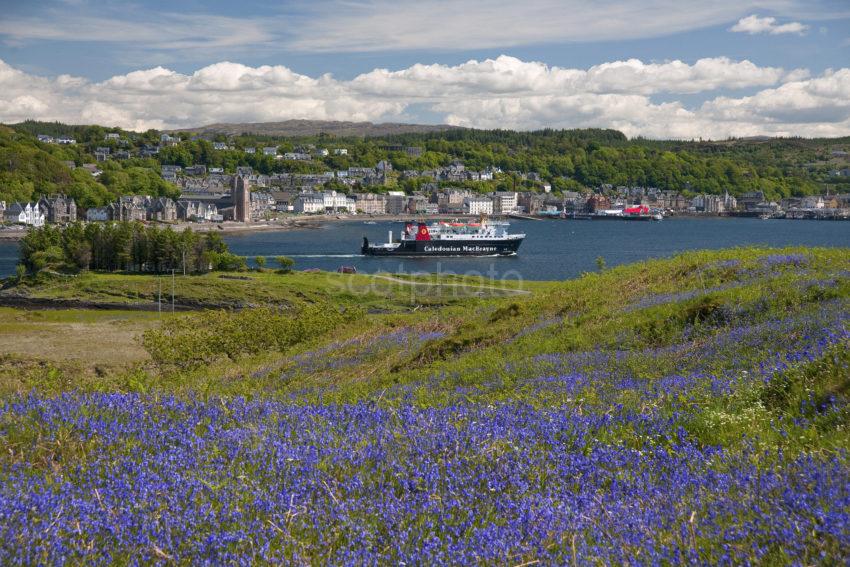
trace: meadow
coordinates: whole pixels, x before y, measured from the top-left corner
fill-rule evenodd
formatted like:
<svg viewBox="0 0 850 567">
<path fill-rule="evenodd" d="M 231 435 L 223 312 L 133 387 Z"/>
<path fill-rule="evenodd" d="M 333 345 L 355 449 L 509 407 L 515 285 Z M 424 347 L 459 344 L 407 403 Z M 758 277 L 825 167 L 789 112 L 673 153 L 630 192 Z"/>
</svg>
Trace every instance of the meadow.
<svg viewBox="0 0 850 567">
<path fill-rule="evenodd" d="M 69 346 L 66 358 L 4 349 L 0 372 L 0 563 L 53 564 L 565 564 L 844 564 L 850 556 L 850 253 L 845 249 L 744 249 L 685 254 L 596 272 L 565 282 L 495 284 L 461 278 L 403 278 L 271 272 L 187 277 L 179 284 L 182 304 L 217 308 L 160 315 L 154 312 L 1 310 L 0 332 L 66 334 L 71 322 L 105 335 L 115 327 L 115 347 L 139 354 L 94 366 L 97 346 Z M 70 281 L 44 275 L 3 291 L 17 296 L 79 299 L 110 304 L 140 297 L 149 302 L 159 283 L 154 276 L 86 274 Z M 90 355 L 71 361 L 76 348 Z"/>
</svg>

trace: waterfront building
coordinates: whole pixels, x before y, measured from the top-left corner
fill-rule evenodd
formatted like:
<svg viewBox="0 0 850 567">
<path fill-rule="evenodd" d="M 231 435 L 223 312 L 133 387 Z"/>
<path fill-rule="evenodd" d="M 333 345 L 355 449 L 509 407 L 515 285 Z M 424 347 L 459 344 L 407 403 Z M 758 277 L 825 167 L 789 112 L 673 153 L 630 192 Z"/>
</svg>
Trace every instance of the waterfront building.
<svg viewBox="0 0 850 567">
<path fill-rule="evenodd" d="M 3 217 L 6 222 L 16 224 L 21 224 L 36 227 L 42 227 L 45 223 L 45 217 L 40 207 L 36 204 L 27 203 L 23 205 L 20 203 L 16 202 L 5 208 L 3 212 Z"/>
<path fill-rule="evenodd" d="M 492 215 L 494 211 L 494 200 L 486 197 L 466 197 L 463 202 L 463 211 L 465 214 L 476 215 Z"/>
<path fill-rule="evenodd" d="M 301 193 L 295 200 L 293 207 L 295 213 L 309 214 L 324 213 L 325 211 L 325 202 L 323 196 L 317 193 Z"/>
<path fill-rule="evenodd" d="M 77 221 L 77 208 L 74 199 L 61 194 L 56 194 L 43 197 L 39 200 L 38 205 L 46 221 L 50 223 L 68 223 Z"/>
<path fill-rule="evenodd" d="M 371 193 L 360 193 L 355 195 L 356 201 L 355 207 L 357 212 L 370 215 L 382 215 L 386 213 L 386 201 L 384 195 Z"/>
<path fill-rule="evenodd" d="M 516 192 L 506 191 L 498 191 L 491 194 L 493 205 L 493 214 L 499 214 L 504 215 L 514 213 L 517 211 L 517 201 L 518 195 Z"/>
<path fill-rule="evenodd" d="M 404 213 L 407 205 L 407 197 L 404 192 L 390 191 L 385 198 L 386 208 L 386 213 L 392 215 L 399 215 Z"/>
</svg>

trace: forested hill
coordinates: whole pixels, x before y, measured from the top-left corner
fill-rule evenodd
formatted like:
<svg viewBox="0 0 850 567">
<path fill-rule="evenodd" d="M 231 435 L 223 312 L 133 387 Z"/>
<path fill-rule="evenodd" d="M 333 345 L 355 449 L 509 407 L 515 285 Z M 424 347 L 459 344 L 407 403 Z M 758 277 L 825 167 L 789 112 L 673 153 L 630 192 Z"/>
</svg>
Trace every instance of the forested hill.
<svg viewBox="0 0 850 567">
<path fill-rule="evenodd" d="M 61 192 L 73 197 L 80 206 L 87 207 L 105 205 L 121 195 L 134 194 L 175 197 L 179 195 L 177 187 L 163 180 L 160 175 L 159 162 L 151 159 L 133 159 L 97 164 L 103 172 L 94 177 L 90 171 L 76 166 L 95 162 L 94 154 L 95 144 L 60 145 L 39 143 L 34 135 L 25 133 L 0 125 L 0 200 L 8 203 L 33 201 L 44 195 Z M 72 136 L 79 132 L 79 127 L 56 125 L 52 131 L 59 135 Z M 95 145 L 105 145 L 100 141 Z"/>
<path fill-rule="evenodd" d="M 342 170 L 351 167 L 374 167 L 381 159 L 391 161 L 394 171 L 386 187 L 368 188 L 377 192 L 389 189 L 417 190 L 428 179 L 400 173 L 433 169 L 459 160 L 474 171 L 496 166 L 505 172 L 491 181 L 462 184 L 480 192 L 516 188 L 541 189 L 541 182 L 517 182 L 508 172 L 536 173 L 556 191 L 594 189 L 604 184 L 655 187 L 680 191 L 686 194 L 729 192 L 734 195 L 761 189 L 771 199 L 810 194 L 850 192 L 850 177 L 834 174 L 850 166 L 850 161 L 839 152 L 850 151 L 850 138 L 824 139 L 736 139 L 724 141 L 664 141 L 626 138 L 621 132 L 605 129 L 517 131 L 457 129 L 444 131 L 395 134 L 376 137 L 343 137 L 326 134 L 292 138 L 253 134 L 200 136 L 181 131 L 178 144 L 163 146 L 154 158 L 138 158 L 140 148 L 158 146 L 161 133 L 153 130 L 141 133 L 97 126 L 73 126 L 56 123 L 27 122 L 0 129 L 0 200 L 21 201 L 36 199 L 42 194 L 61 191 L 73 196 L 81 206 L 103 205 L 121 194 L 178 195 L 178 188 L 160 179 L 161 164 L 188 165 L 201 164 L 233 173 L 238 165 L 246 165 L 263 174 L 284 172 L 313 173 Z M 346 148 L 347 155 L 314 156 L 310 161 L 277 160 L 272 156 L 244 153 L 246 147 L 276 146 L 282 154 L 307 145 L 325 149 Z M 113 159 L 97 164 L 104 172 L 95 178 L 85 169 L 72 170 L 64 162 L 72 162 L 77 166 L 95 161 L 94 152 L 99 147 L 108 147 L 114 152 L 129 152 L 131 159 Z M 74 137 L 74 146 L 37 142 L 37 134 Z M 214 150 L 213 141 L 226 142 L 229 149 Z M 118 133 L 120 140 L 106 140 L 106 133 Z M 404 151 L 411 146 L 423 149 L 422 153 Z"/>
</svg>

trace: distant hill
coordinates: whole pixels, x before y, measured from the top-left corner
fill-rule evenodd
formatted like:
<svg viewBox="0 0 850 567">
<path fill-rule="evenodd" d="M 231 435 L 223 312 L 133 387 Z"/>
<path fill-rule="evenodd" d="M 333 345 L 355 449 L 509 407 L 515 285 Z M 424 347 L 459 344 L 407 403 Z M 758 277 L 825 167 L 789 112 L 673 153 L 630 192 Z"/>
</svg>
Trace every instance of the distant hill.
<svg viewBox="0 0 850 567">
<path fill-rule="evenodd" d="M 323 133 L 341 137 L 377 137 L 391 135 L 417 133 L 427 133 L 461 129 L 460 127 L 447 125 L 431 125 L 396 123 L 383 123 L 309 120 L 288 120 L 280 122 L 246 123 L 219 123 L 193 128 L 173 130 L 175 132 L 192 132 L 202 134 L 216 134 L 235 135 L 248 134 L 268 136 L 297 137 L 318 135 Z"/>
</svg>

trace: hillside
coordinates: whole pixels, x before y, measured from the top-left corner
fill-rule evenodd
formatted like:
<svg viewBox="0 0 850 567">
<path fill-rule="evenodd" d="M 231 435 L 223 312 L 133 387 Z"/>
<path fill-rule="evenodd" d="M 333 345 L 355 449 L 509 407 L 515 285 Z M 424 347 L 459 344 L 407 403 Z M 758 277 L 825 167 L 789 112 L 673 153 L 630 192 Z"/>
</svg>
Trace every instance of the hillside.
<svg viewBox="0 0 850 567">
<path fill-rule="evenodd" d="M 3 127 L 0 131 L 0 200 L 9 203 L 35 201 L 42 196 L 60 192 L 70 196 L 82 207 L 101 206 L 113 201 L 120 195 L 135 194 L 176 197 L 180 194 L 177 188 L 160 177 L 159 163 L 151 159 L 112 160 L 97 164 L 101 171 L 96 175 L 78 166 L 95 163 L 94 148 L 103 144 L 103 129 L 98 127 L 74 127 L 52 124 L 45 125 L 44 130 L 59 131 L 63 135 L 87 134 L 94 140 L 88 144 L 63 145 L 39 143 L 33 134 L 26 133 L 27 128 L 39 131 L 41 127 L 31 123 L 19 130 Z"/>
<path fill-rule="evenodd" d="M 110 334 L 110 347 L 139 336 L 147 357 L 135 352 L 98 363 L 107 353 L 91 344 L 83 361 L 9 351 L 18 341 L 1 341 L 0 382 L 0 499 L 5 519 L 0 527 L 2 563 L 111 562 L 362 564 L 835 564 L 850 555 L 850 434 L 846 426 L 850 417 L 850 283 L 849 250 L 795 248 L 698 252 L 611 269 L 509 296 L 467 295 L 449 303 L 409 304 L 391 312 L 357 310 L 358 298 L 375 301 L 364 279 L 335 274 L 301 276 L 262 274 L 254 281 L 232 280 L 256 290 L 251 299 L 305 296 L 285 312 L 278 306 L 145 317 L 105 312 L 0 312 L 0 334 L 28 333 L 51 345 L 51 336 L 90 326 Z M 103 297 L 128 293 L 124 275 L 71 282 Z M 62 292 L 61 281 L 30 281 L 31 290 Z M 217 283 L 202 276 L 203 286 L 209 295 Z"/>
<path fill-rule="evenodd" d="M 161 144 L 161 132 L 134 133 L 97 126 L 73 126 L 29 121 L 0 130 L 0 201 L 33 200 L 46 193 L 62 191 L 74 197 L 81 206 L 103 205 L 121 194 L 178 195 L 178 188 L 160 178 L 160 165 L 217 167 L 232 175 L 239 166 L 251 166 L 256 173 L 267 175 L 282 173 L 309 174 L 360 168 L 373 168 L 382 160 L 393 165 L 383 186 L 344 186 L 334 180 L 330 187 L 348 192 L 402 190 L 410 194 L 435 178 L 416 174 L 462 162 L 468 170 L 502 169 L 490 181 L 441 181 L 442 186 L 461 186 L 473 191 L 518 190 L 542 191 L 544 182 L 555 192 L 596 190 L 604 185 L 654 187 L 687 195 L 729 193 L 735 196 L 751 191 L 763 191 L 768 199 L 778 201 L 785 197 L 850 192 L 849 159 L 841 151 L 850 150 L 850 138 L 739 140 L 717 142 L 628 139 L 619 131 L 600 129 L 518 131 L 455 129 L 400 133 L 385 133 L 379 136 L 346 137 L 346 129 L 319 135 L 290 135 L 208 133 L 200 140 L 188 132 L 179 132 L 179 140 Z M 274 146 L 279 155 L 296 150 L 345 148 L 346 152 L 321 154 L 314 151 L 309 159 L 282 159 L 256 151 L 257 147 Z M 111 159 L 97 163 L 104 172 L 96 178 L 78 167 L 72 172 L 66 164 L 94 163 L 97 148 L 109 148 Z M 76 138 L 76 145 L 38 143 L 36 134 L 64 135 Z M 533 181 L 521 174 L 537 173 Z M 107 139 L 107 134 L 117 135 L 119 139 Z M 227 146 L 216 150 L 215 142 Z"/>
<path fill-rule="evenodd" d="M 384 123 L 306 120 L 288 120 L 280 122 L 246 123 L 220 123 L 192 128 L 174 130 L 174 132 L 190 132 L 202 134 L 220 134 L 234 136 L 246 134 L 263 136 L 284 137 L 307 137 L 325 134 L 343 138 L 364 137 L 380 137 L 399 134 L 440 132 L 461 128 L 456 126 L 444 125 L 429 125 L 398 123 Z"/>
</svg>

